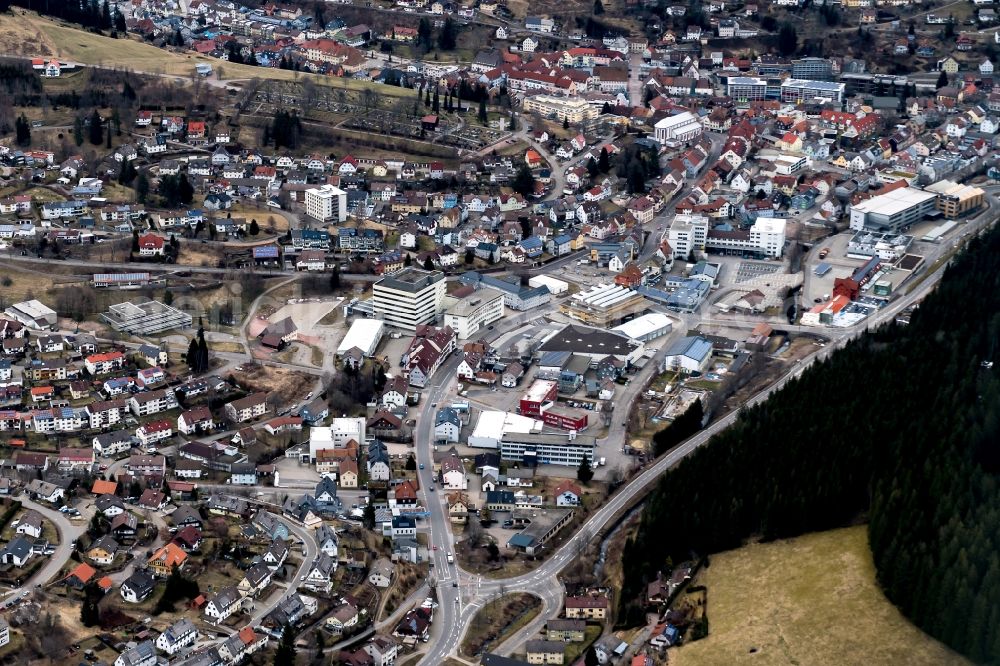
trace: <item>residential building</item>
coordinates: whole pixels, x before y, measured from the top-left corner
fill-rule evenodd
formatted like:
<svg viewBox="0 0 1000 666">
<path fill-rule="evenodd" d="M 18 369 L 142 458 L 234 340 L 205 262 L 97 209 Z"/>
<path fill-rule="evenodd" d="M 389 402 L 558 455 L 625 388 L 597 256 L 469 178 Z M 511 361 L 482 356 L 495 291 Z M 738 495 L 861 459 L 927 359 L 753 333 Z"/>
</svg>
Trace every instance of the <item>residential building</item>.
<svg viewBox="0 0 1000 666">
<path fill-rule="evenodd" d="M 306 214 L 310 217 L 321 222 L 327 222 L 342 223 L 346 221 L 347 211 L 347 192 L 331 185 L 328 184 L 306 190 L 305 197 Z"/>
</svg>

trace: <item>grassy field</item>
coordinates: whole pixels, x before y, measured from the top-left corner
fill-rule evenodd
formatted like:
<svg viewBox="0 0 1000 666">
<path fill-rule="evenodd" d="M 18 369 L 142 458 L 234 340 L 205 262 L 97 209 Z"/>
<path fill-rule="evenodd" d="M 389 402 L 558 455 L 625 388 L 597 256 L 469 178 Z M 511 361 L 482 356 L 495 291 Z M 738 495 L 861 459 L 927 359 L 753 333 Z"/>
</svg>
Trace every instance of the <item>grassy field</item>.
<svg viewBox="0 0 1000 666">
<path fill-rule="evenodd" d="M 471 623 L 460 648 L 460 653 L 466 656 L 475 656 L 485 648 L 498 645 L 532 620 L 541 610 L 541 602 L 539 598 L 527 593 L 511 593 L 489 603 L 477 612 Z"/>
<path fill-rule="evenodd" d="M 671 651 L 671 666 L 741 665 L 778 666 L 797 664 L 854 664 L 963 665 L 969 663 L 911 625 L 885 597 L 877 585 L 864 525 L 808 535 L 789 540 L 750 546 L 713 556 L 710 565 L 697 579 L 707 586 L 709 637 Z"/>
<path fill-rule="evenodd" d="M 0 48 L 3 52 L 27 56 L 50 55 L 91 65 L 126 68 L 139 72 L 193 78 L 195 64 L 210 63 L 216 72 L 222 71 L 221 79 L 271 79 L 292 81 L 310 77 L 315 84 L 352 90 L 373 89 L 381 95 L 392 96 L 410 96 L 413 92 L 402 88 L 342 78 L 315 75 L 274 68 L 262 68 L 225 62 L 191 52 L 161 49 L 133 38 L 116 39 L 86 32 L 39 16 L 31 12 L 18 9 L 11 13 L 0 15 Z"/>
</svg>

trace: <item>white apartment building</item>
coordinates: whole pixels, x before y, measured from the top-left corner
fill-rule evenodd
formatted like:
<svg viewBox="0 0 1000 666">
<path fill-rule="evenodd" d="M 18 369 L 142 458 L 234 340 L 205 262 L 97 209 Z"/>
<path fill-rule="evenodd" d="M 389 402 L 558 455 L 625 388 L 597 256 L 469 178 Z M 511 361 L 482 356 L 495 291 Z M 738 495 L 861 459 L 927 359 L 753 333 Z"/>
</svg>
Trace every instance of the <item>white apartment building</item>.
<svg viewBox="0 0 1000 666">
<path fill-rule="evenodd" d="M 374 318 L 383 320 L 387 325 L 410 331 L 423 324 L 432 324 L 442 312 L 446 290 L 444 274 L 438 271 L 430 271 L 409 267 L 392 275 L 384 277 L 373 285 L 373 298 Z"/>
<path fill-rule="evenodd" d="M 459 339 L 469 339 L 494 322 L 502 319 L 505 313 L 504 302 L 504 294 L 494 289 L 485 288 L 476 291 L 465 297 L 457 300 L 444 312 L 444 324 L 455 331 Z"/>
<path fill-rule="evenodd" d="M 329 222 L 342 223 L 346 220 L 347 204 L 347 197 L 346 192 L 329 184 L 306 190 L 305 197 L 306 214 L 310 217 L 321 222 Z"/>
<path fill-rule="evenodd" d="M 679 214 L 674 218 L 668 231 L 668 238 L 675 259 L 687 260 L 692 251 L 704 252 L 709 228 L 709 221 L 707 217 L 699 215 Z"/>
<path fill-rule="evenodd" d="M 546 95 L 533 95 L 525 98 L 522 104 L 523 111 L 528 114 L 536 112 L 544 118 L 554 118 L 560 121 L 565 120 L 574 125 L 583 124 L 597 119 L 600 114 L 600 107 L 596 107 L 590 104 L 584 99 L 577 97 L 561 97 Z"/>
<path fill-rule="evenodd" d="M 366 418 L 341 417 L 332 419 L 331 425 L 326 427 L 314 426 L 309 429 L 309 440 L 310 462 L 315 461 L 318 451 L 324 450 L 345 448 L 352 439 L 361 447 L 365 445 Z"/>
</svg>

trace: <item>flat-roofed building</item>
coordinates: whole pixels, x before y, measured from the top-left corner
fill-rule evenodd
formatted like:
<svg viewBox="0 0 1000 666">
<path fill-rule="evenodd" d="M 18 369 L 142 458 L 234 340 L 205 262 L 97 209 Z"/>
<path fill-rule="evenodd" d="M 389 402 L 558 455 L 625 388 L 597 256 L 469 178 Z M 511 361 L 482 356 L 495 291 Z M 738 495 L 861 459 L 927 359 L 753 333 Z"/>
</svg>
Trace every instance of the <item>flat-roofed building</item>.
<svg viewBox="0 0 1000 666">
<path fill-rule="evenodd" d="M 354 321 L 338 347 L 337 353 L 340 357 L 354 348 L 358 348 L 364 356 L 369 357 L 373 355 L 384 334 L 385 322 L 378 320 L 359 318 Z"/>
<path fill-rule="evenodd" d="M 751 256 L 757 258 L 777 258 L 782 255 L 784 246 L 786 221 L 782 219 L 761 217 L 756 220 L 749 230 L 739 230 L 725 231 L 709 230 L 706 237 L 705 249 L 710 251 L 740 256 Z"/>
<path fill-rule="evenodd" d="M 591 105 L 584 99 L 575 97 L 571 98 L 546 95 L 533 95 L 525 98 L 522 106 L 525 113 L 538 113 L 544 118 L 554 118 L 561 122 L 565 120 L 574 125 L 595 121 L 600 116 L 600 109 Z"/>
<path fill-rule="evenodd" d="M 444 323 L 455 331 L 459 339 L 469 339 L 494 322 L 502 319 L 505 313 L 504 294 L 497 290 L 489 288 L 481 288 L 461 298 L 446 297 L 446 301 L 451 301 L 444 313 Z"/>
<path fill-rule="evenodd" d="M 560 306 L 561 312 L 584 323 L 600 328 L 607 328 L 631 318 L 649 309 L 650 303 L 641 295 L 635 291 L 616 284 L 594 286 L 585 292 L 574 294 L 569 301 Z"/>
<path fill-rule="evenodd" d="M 794 103 L 807 102 L 817 99 L 828 99 L 838 103 L 843 102 L 845 93 L 845 84 L 840 82 L 820 81 L 790 78 L 781 83 L 781 101 Z"/>
<path fill-rule="evenodd" d="M 310 217 L 321 222 L 330 222 L 341 223 L 346 220 L 347 206 L 347 195 L 345 191 L 331 185 L 327 184 L 319 187 L 306 190 L 305 197 L 306 214 Z"/>
<path fill-rule="evenodd" d="M 763 78 L 751 77 L 729 77 L 726 84 L 727 96 L 738 102 L 747 102 L 764 100 L 767 98 L 768 86 L 767 80 Z"/>
<path fill-rule="evenodd" d="M 373 302 L 375 318 L 384 320 L 387 325 L 406 330 L 413 331 L 420 325 L 433 323 L 442 312 L 446 289 L 446 284 L 443 273 L 439 271 L 428 271 L 412 267 L 408 267 L 375 283 L 373 289 Z"/>
<path fill-rule="evenodd" d="M 468 438 L 468 445 L 472 447 L 498 449 L 502 438 L 507 435 L 539 434 L 542 430 L 544 425 L 542 421 L 518 414 L 499 411 L 488 410 L 480 413 L 479 418 L 473 431 Z"/>
<path fill-rule="evenodd" d="M 937 194 L 936 205 L 937 209 L 947 218 L 955 218 L 982 207 L 984 202 L 985 192 L 980 188 L 947 180 L 943 180 L 923 188 L 928 192 Z"/>
<path fill-rule="evenodd" d="M 148 285 L 150 281 L 150 273 L 146 272 L 138 273 L 105 273 L 93 275 L 92 280 L 93 286 L 99 288 L 113 288 L 115 287 L 123 289 L 132 288 L 137 288 Z"/>
<path fill-rule="evenodd" d="M 906 187 L 874 197 L 851 207 L 850 216 L 850 228 L 855 231 L 869 230 L 892 233 L 898 233 L 919 221 L 936 209 L 937 193 Z"/>
<path fill-rule="evenodd" d="M 593 463 L 596 440 L 595 436 L 581 435 L 572 432 L 564 434 L 534 433 L 505 433 L 500 440 L 501 459 L 522 463 L 528 466 L 535 466 L 545 464 L 578 467 L 585 457 Z"/>
<path fill-rule="evenodd" d="M 157 301 L 146 301 L 137 303 L 127 302 L 111 305 L 107 313 L 101 315 L 116 330 L 138 335 L 158 333 L 171 329 L 191 328 L 193 316 Z"/>
</svg>

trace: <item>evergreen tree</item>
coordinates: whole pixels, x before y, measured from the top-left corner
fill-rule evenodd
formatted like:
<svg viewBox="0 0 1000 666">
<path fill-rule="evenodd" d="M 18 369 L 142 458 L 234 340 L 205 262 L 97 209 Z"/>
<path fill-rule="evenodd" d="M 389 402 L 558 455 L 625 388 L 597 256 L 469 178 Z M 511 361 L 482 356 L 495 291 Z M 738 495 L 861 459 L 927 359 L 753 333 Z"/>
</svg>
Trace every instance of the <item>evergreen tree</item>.
<svg viewBox="0 0 1000 666">
<path fill-rule="evenodd" d="M 597 161 L 591 156 L 586 163 L 586 168 L 591 179 L 596 178 L 599 173 L 599 167 Z"/>
<path fill-rule="evenodd" d="M 602 174 L 606 174 L 610 172 L 610 157 L 606 148 L 603 146 L 599 155 L 598 164 L 598 169 Z"/>
<path fill-rule="evenodd" d="M 590 646 L 585 654 L 584 662 L 584 666 L 599 666 L 600 662 L 597 654 L 595 648 L 592 646 Z"/>
<path fill-rule="evenodd" d="M 30 123 L 22 113 L 15 122 L 15 142 L 20 147 L 29 147 L 31 143 L 31 132 Z"/>
<path fill-rule="evenodd" d="M 137 177 L 137 172 L 133 163 L 133 160 L 124 160 L 118 179 L 120 184 L 130 187 Z"/>
<path fill-rule="evenodd" d="M 517 123 L 514 111 L 512 111 L 510 115 L 508 126 L 508 131 L 513 132 L 517 131 Z"/>
<path fill-rule="evenodd" d="M 145 204 L 147 201 L 150 187 L 148 179 L 144 171 L 138 174 L 135 183 L 136 197 L 138 202 Z"/>
<path fill-rule="evenodd" d="M 478 119 L 481 124 L 486 125 L 488 120 L 487 107 L 485 97 L 479 101 Z"/>
<path fill-rule="evenodd" d="M 340 274 L 339 265 L 335 263 L 331 272 L 330 277 L 330 287 L 331 291 L 334 291 L 340 287 L 341 283 L 341 278 Z"/>
<path fill-rule="evenodd" d="M 534 194 L 535 184 L 535 179 L 530 168 L 526 164 L 522 164 L 519 168 L 511 185 L 514 191 L 526 197 L 530 195 Z"/>
<path fill-rule="evenodd" d="M 798 47 L 798 37 L 796 27 L 791 23 L 785 22 L 780 28 L 778 36 L 778 47 L 779 51 L 782 55 L 787 56 L 795 53 Z"/>
<path fill-rule="evenodd" d="M 455 49 L 457 37 L 457 29 L 455 24 L 450 16 L 446 18 L 438 36 L 438 46 L 441 51 L 450 51 Z"/>
<path fill-rule="evenodd" d="M 94 109 L 90 117 L 90 121 L 88 129 L 88 137 L 91 144 L 96 145 L 101 145 L 104 139 L 102 120 L 100 115 L 96 109 Z"/>
<path fill-rule="evenodd" d="M 427 256 L 423 263 L 423 268 L 428 271 L 432 271 L 435 270 L 435 266 L 433 260 L 431 256 Z"/>
<path fill-rule="evenodd" d="M 433 98 L 432 107 L 432 111 L 436 114 L 438 114 L 440 110 L 440 106 L 439 102 L 440 102 L 439 90 L 435 87 Z"/>
<path fill-rule="evenodd" d="M 295 645 L 296 633 L 291 624 L 286 623 L 283 628 L 280 642 L 276 651 L 273 662 L 274 666 L 292 666 L 295 664 L 296 650 Z"/>
<path fill-rule="evenodd" d="M 73 131 L 74 143 L 78 146 L 82 145 L 84 141 L 84 133 L 83 131 L 84 127 L 82 118 L 78 115 L 74 118 Z"/>
<path fill-rule="evenodd" d="M 374 529 L 376 520 L 375 510 L 373 502 L 370 501 L 364 506 L 362 520 L 363 524 L 368 530 Z"/>
<path fill-rule="evenodd" d="M 250 223 L 248 228 L 248 232 L 250 236 L 257 236 L 260 231 L 259 226 L 256 220 L 252 219 Z"/>
<path fill-rule="evenodd" d="M 125 34 L 127 31 L 127 27 L 125 18 L 121 12 L 116 9 L 114 16 L 114 30 L 120 34 Z"/>
<path fill-rule="evenodd" d="M 603 4 L 600 0 L 595 0 L 593 7 L 593 15 L 598 16 L 603 15 L 605 10 Z"/>
<path fill-rule="evenodd" d="M 936 88 L 939 89 L 947 86 L 949 82 L 947 73 L 943 70 L 941 70 L 938 77 L 936 84 Z"/>
<path fill-rule="evenodd" d="M 584 484 L 588 484 L 593 477 L 594 473 L 590 463 L 589 457 L 583 456 L 577 470 L 577 479 Z"/>
<path fill-rule="evenodd" d="M 192 372 L 198 372 L 199 354 L 200 347 L 196 338 L 191 338 L 186 355 L 186 361 Z"/>
<path fill-rule="evenodd" d="M 425 52 L 430 50 L 433 45 L 433 36 L 431 23 L 427 17 L 422 17 L 418 23 L 417 34 L 417 45 L 422 48 Z"/>
</svg>

